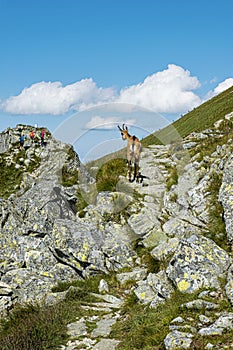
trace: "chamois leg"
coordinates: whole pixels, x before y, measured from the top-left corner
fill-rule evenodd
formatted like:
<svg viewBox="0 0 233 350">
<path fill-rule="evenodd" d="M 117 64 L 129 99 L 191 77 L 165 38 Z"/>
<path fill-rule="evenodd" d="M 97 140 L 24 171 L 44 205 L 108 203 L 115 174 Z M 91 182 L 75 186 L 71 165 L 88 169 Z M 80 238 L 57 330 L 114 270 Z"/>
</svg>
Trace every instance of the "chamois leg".
<svg viewBox="0 0 233 350">
<path fill-rule="evenodd" d="M 128 162 L 128 176 L 129 182 L 132 182 L 131 178 L 132 170 L 132 163 L 130 159 Z"/>
<path fill-rule="evenodd" d="M 138 184 L 140 176 L 139 173 L 139 162 L 137 161 L 135 161 L 134 166 L 134 181 L 136 177 L 136 181 Z"/>
</svg>

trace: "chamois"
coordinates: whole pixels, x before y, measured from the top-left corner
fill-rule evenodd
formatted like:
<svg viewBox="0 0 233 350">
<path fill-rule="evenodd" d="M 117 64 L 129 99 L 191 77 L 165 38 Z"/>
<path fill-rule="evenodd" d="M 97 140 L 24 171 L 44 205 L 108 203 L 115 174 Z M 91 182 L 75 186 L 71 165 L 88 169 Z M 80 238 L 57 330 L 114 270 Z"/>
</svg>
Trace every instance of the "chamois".
<svg viewBox="0 0 233 350">
<path fill-rule="evenodd" d="M 139 180 L 140 175 L 139 172 L 139 162 L 141 150 L 142 148 L 141 143 L 137 137 L 135 136 L 131 136 L 128 132 L 128 127 L 123 124 L 122 129 L 118 124 L 118 129 L 120 130 L 122 137 L 123 140 L 127 140 L 127 151 L 128 171 L 128 177 L 130 182 L 132 182 L 136 179 L 137 183 Z M 133 179 L 131 179 L 132 171 L 132 163 L 134 163 L 134 172 Z"/>
</svg>

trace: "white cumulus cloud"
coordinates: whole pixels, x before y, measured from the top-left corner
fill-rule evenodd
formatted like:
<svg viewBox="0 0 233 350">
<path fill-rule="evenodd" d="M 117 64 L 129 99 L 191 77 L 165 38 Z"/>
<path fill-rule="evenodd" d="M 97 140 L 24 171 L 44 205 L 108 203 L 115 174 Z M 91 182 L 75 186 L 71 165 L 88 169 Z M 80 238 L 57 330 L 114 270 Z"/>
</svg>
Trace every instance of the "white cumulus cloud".
<svg viewBox="0 0 233 350">
<path fill-rule="evenodd" d="M 191 77 L 189 71 L 185 70 L 181 67 L 174 64 L 170 64 L 167 69 L 147 77 L 142 83 L 123 89 L 120 93 L 119 101 L 122 102 L 136 104 L 161 113 L 173 113 L 186 111 L 200 104 L 202 99 L 191 91 L 197 89 L 200 85 L 199 80 L 195 77 Z"/>
<path fill-rule="evenodd" d="M 113 88 L 107 88 L 105 89 L 97 87 L 95 82 L 91 79 L 85 79 L 63 87 L 61 82 L 39 82 L 25 89 L 17 96 L 12 96 L 3 103 L 3 107 L 6 112 L 18 114 L 51 114 L 56 115 L 63 114 L 72 109 L 85 109 L 85 107 L 94 104 L 109 102 L 115 95 Z"/>
<path fill-rule="evenodd" d="M 86 125 L 85 127 L 88 129 L 114 129 L 118 123 L 119 125 L 126 124 L 130 126 L 132 126 L 134 123 L 135 125 L 136 120 L 132 119 L 124 120 L 119 119 L 119 117 L 109 117 L 105 118 L 100 116 L 95 116 L 91 118 L 91 119 Z"/>
<path fill-rule="evenodd" d="M 204 100 L 194 92 L 201 84 L 196 76 L 191 76 L 190 72 L 174 64 L 169 64 L 167 68 L 163 70 L 146 77 L 144 81 L 134 85 L 122 89 L 119 94 L 112 88 L 106 88 L 98 87 L 94 81 L 90 78 L 81 80 L 69 85 L 63 86 L 61 82 L 39 82 L 23 89 L 19 95 L 10 97 L 0 104 L 0 108 L 6 112 L 14 114 L 45 114 L 60 115 L 72 110 L 81 111 L 104 104 L 115 103 L 117 109 L 117 104 L 121 105 L 125 104 L 125 108 L 129 108 L 133 110 L 133 106 L 142 107 L 160 113 L 184 113 L 201 104 Z M 205 100 L 214 96 L 233 85 L 233 78 L 228 78 L 207 94 Z M 101 124 L 101 119 L 96 121 Z"/>
<path fill-rule="evenodd" d="M 226 90 L 232 86 L 233 86 L 233 78 L 228 78 L 219 84 L 218 85 L 214 90 L 214 93 L 215 95 L 220 93 Z"/>
<path fill-rule="evenodd" d="M 206 96 L 205 101 L 213 97 L 226 90 L 232 86 L 233 86 L 233 78 L 228 78 L 226 79 L 222 82 L 217 85 L 215 89 L 208 92 Z"/>
</svg>

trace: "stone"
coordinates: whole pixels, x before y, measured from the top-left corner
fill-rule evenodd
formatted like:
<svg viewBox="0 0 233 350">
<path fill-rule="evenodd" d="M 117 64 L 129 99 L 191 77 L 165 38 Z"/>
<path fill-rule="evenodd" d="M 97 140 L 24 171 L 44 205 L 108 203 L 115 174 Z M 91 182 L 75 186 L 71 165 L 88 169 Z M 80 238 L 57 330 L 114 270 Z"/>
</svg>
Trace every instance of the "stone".
<svg viewBox="0 0 233 350">
<path fill-rule="evenodd" d="M 233 221 L 232 217 L 233 209 L 233 204 L 232 200 L 233 192 L 233 155 L 231 155 L 227 161 L 224 168 L 222 182 L 219 192 L 219 200 L 221 203 L 223 207 L 224 211 L 223 216 L 224 214 L 224 219 L 226 226 L 226 230 L 229 242 L 233 242 Z"/>
<path fill-rule="evenodd" d="M 204 309 L 209 310 L 214 310 L 219 308 L 219 305 L 215 303 L 210 302 L 200 299 L 196 299 L 198 300 L 191 301 L 187 303 L 181 305 L 180 307 L 182 308 L 186 308 L 190 310 L 200 310 L 204 308 Z"/>
<path fill-rule="evenodd" d="M 157 229 L 154 229 L 150 231 L 143 237 L 142 244 L 147 248 L 151 248 L 149 249 L 156 247 L 154 246 L 158 246 L 162 242 L 167 240 L 167 238 L 166 234 L 162 231 L 158 231 Z"/>
<path fill-rule="evenodd" d="M 118 347 L 117 346 L 120 342 L 120 341 L 113 339 L 102 339 L 91 349 L 94 350 L 114 350 Z"/>
<path fill-rule="evenodd" d="M 110 334 L 111 330 L 111 328 L 116 322 L 117 321 L 116 318 L 110 317 L 112 318 L 106 317 L 97 322 L 96 326 L 97 326 L 91 333 L 91 337 L 93 338 L 102 337 L 106 337 Z"/>
<path fill-rule="evenodd" d="M 157 307 L 159 303 L 164 303 L 166 299 L 169 299 L 171 295 L 174 290 L 164 271 L 160 271 L 158 274 L 151 273 L 148 275 L 146 280 L 140 281 L 138 283 L 138 287 L 134 288 L 134 292 L 141 303 L 146 304 L 150 304 L 150 307 Z"/>
<path fill-rule="evenodd" d="M 185 332 L 182 332 L 175 330 L 168 334 L 164 340 L 164 343 L 166 350 L 189 349 L 191 345 L 193 336 L 193 334 Z"/>
<path fill-rule="evenodd" d="M 138 281 L 143 280 L 146 278 L 147 274 L 147 270 L 146 268 L 142 268 L 138 267 L 139 268 L 134 268 L 132 271 L 128 272 L 121 273 L 117 273 L 116 277 L 118 281 L 119 281 L 121 285 L 123 285 L 128 281 Z"/>
<path fill-rule="evenodd" d="M 233 305 L 233 265 L 231 265 L 228 271 L 227 278 L 227 283 L 225 287 L 226 293 L 227 296 L 232 305 Z"/>
<path fill-rule="evenodd" d="M 203 287 L 214 288 L 220 288 L 219 277 L 222 277 L 229 267 L 231 260 L 228 254 L 211 240 L 202 236 L 191 235 L 191 237 L 182 239 L 179 244 L 175 253 L 166 271 L 168 276 L 180 291 L 191 293 Z"/>
<path fill-rule="evenodd" d="M 210 324 L 212 322 L 212 318 L 208 317 L 204 315 L 199 315 L 199 317 L 198 317 L 200 322 L 203 324 Z"/>
<path fill-rule="evenodd" d="M 148 233 L 153 229 L 156 229 L 161 230 L 161 228 L 160 223 L 155 214 L 154 211 L 149 208 L 144 207 L 138 214 L 134 214 L 129 217 L 128 223 L 132 230 L 139 236 L 143 236 Z"/>
<path fill-rule="evenodd" d="M 177 317 L 171 321 L 172 325 L 174 323 L 184 323 L 185 321 L 182 317 L 178 316 L 180 317 Z"/>
<path fill-rule="evenodd" d="M 169 255 L 174 253 L 175 252 L 177 248 L 179 243 L 179 239 L 175 237 L 173 238 L 171 238 L 165 241 L 160 242 L 157 247 L 156 247 L 150 252 L 153 258 L 160 261 L 165 260 Z"/>
<path fill-rule="evenodd" d="M 84 318 L 82 318 L 77 321 L 69 324 L 68 323 L 67 328 L 68 329 L 67 333 L 70 337 L 71 339 L 75 339 L 81 336 L 83 336 L 87 334 L 87 330 L 86 323 Z"/>
<path fill-rule="evenodd" d="M 107 292 L 109 291 L 108 283 L 103 279 L 101 279 L 99 283 L 99 287 L 98 288 L 100 293 Z"/>
</svg>

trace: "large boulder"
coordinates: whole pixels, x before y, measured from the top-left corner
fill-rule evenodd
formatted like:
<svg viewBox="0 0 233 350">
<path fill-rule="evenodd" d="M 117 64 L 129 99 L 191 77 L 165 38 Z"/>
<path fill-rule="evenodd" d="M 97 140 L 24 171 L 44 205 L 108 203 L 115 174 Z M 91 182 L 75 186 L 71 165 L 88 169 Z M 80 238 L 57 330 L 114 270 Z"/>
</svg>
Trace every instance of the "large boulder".
<svg viewBox="0 0 233 350">
<path fill-rule="evenodd" d="M 220 284 L 219 277 L 225 277 L 227 270 L 231 262 L 231 260 L 228 254 L 211 240 L 202 236 L 191 235 L 191 237 L 182 239 L 178 245 L 175 253 L 166 271 L 169 277 L 180 291 L 191 293 L 203 287 L 212 288 L 219 288 Z"/>
</svg>

